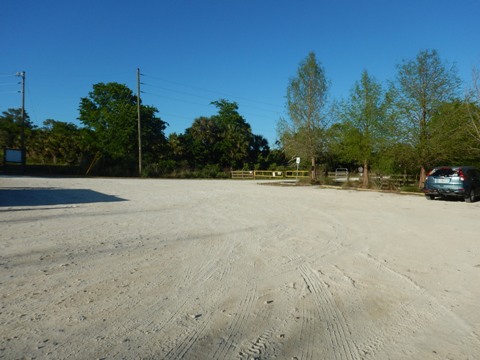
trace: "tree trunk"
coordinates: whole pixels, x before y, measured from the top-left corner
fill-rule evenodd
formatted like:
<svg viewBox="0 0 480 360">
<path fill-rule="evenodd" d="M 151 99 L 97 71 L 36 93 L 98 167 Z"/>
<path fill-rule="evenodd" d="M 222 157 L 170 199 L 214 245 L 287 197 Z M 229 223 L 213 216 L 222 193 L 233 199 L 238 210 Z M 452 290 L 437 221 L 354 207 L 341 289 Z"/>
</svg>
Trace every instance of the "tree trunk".
<svg viewBox="0 0 480 360">
<path fill-rule="evenodd" d="M 368 161 L 366 160 L 364 160 L 363 167 L 363 180 L 362 187 L 364 188 L 368 188 L 369 184 L 369 180 L 368 165 Z"/>
<path fill-rule="evenodd" d="M 311 179 L 312 181 L 316 180 L 316 162 L 315 157 L 312 157 L 311 160 Z"/>
<path fill-rule="evenodd" d="M 419 189 L 423 188 L 426 178 L 426 173 L 425 168 L 422 164 L 420 172 L 419 184 L 418 185 Z"/>
</svg>

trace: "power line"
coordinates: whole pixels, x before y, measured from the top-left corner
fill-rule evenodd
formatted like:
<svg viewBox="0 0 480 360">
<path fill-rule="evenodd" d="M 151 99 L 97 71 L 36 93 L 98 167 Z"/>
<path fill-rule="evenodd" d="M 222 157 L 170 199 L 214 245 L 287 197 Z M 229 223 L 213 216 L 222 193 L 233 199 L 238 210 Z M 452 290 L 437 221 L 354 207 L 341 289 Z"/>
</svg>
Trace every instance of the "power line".
<svg viewBox="0 0 480 360">
<path fill-rule="evenodd" d="M 163 87 L 153 85 L 146 83 L 141 83 L 144 85 L 159 89 L 164 90 L 171 92 L 174 92 L 179 94 L 191 96 L 209 100 L 211 101 L 211 99 L 207 97 L 190 93 L 176 90 L 171 89 Z"/>
<path fill-rule="evenodd" d="M 207 104 L 203 103 L 194 102 L 182 99 L 175 98 L 157 94 L 149 92 L 142 92 L 142 93 L 158 97 L 162 98 L 176 101 L 181 102 L 188 103 L 193 105 L 204 106 L 210 106 L 210 103 Z"/>
<path fill-rule="evenodd" d="M 29 86 L 27 82 L 26 84 L 26 92 L 28 101 L 30 105 L 29 106 L 29 113 L 30 121 L 31 119 L 34 123 L 33 118 L 38 118 L 34 104 L 34 103 L 30 94 L 32 94 L 32 91 L 31 91 Z"/>
<path fill-rule="evenodd" d="M 207 92 L 214 93 L 225 96 L 235 98 L 266 105 L 274 107 L 278 107 L 276 106 L 278 105 L 270 103 L 253 99 L 251 99 L 221 92 L 204 88 L 185 84 L 168 80 L 166 79 L 150 75 L 144 75 L 149 78 L 155 79 L 169 83 L 185 87 Z"/>
<path fill-rule="evenodd" d="M 167 96 L 156 94 L 148 92 L 141 92 L 150 95 L 159 97 L 165 99 L 181 102 L 200 106 L 209 106 L 212 104 L 204 104 L 193 102 L 187 100 L 169 97 Z M 241 111 L 240 115 L 246 116 L 259 117 L 267 119 L 271 119 L 275 117 L 276 116 L 271 116 L 253 113 L 249 112 L 245 112 Z"/>
<path fill-rule="evenodd" d="M 175 118 L 182 119 L 190 121 L 192 121 L 191 117 L 189 117 L 181 115 L 174 114 L 168 113 L 161 111 L 159 111 L 160 116 L 167 116 Z"/>
<path fill-rule="evenodd" d="M 21 107 L 17 103 L 17 97 L 21 92 L 21 86 L 22 82 L 18 82 L 17 78 L 19 73 L 0 73 L 0 86 L 2 90 L 0 91 L 0 95 L 2 95 L 2 104 L 0 104 L 0 108 L 3 112 L 7 111 L 11 109 L 18 109 Z"/>
<path fill-rule="evenodd" d="M 142 84 L 158 89 L 164 90 L 166 91 L 180 94 L 208 100 L 210 104 L 211 102 L 211 98 L 204 96 L 176 90 L 171 89 L 159 86 L 152 85 L 147 83 L 142 83 Z M 242 103 L 241 107 L 244 108 L 248 108 L 265 112 L 271 113 L 275 112 L 273 110 L 250 105 Z M 147 93 L 153 95 L 162 96 L 164 95 L 159 95 L 151 93 Z M 176 100 L 181 101 L 178 99 L 173 99 Z M 174 98 L 169 98 L 172 99 Z M 257 115 L 260 116 L 262 115 Z"/>
<path fill-rule="evenodd" d="M 147 83 L 140 83 L 153 88 L 164 90 L 170 92 L 195 97 L 200 99 L 204 99 L 209 101 L 208 106 L 212 103 L 211 98 L 204 96 L 182 91 L 172 89 L 154 85 Z M 158 94 L 151 92 L 141 92 L 143 93 L 167 99 L 176 101 L 183 102 L 195 105 L 203 106 L 208 105 L 202 103 L 194 102 L 188 100 L 176 98 L 168 96 Z M 274 111 L 272 110 L 254 106 L 242 104 L 241 107 L 244 108 L 248 108 L 274 114 L 278 117 L 278 111 Z M 265 118 L 269 118 L 270 116 L 251 113 L 248 115 L 264 117 Z"/>
<path fill-rule="evenodd" d="M 205 92 L 221 95 L 227 97 L 233 97 L 225 93 L 204 88 L 185 84 L 150 75 L 143 75 L 148 79 L 155 79 L 167 83 L 195 90 L 195 92 L 189 92 L 167 86 L 161 86 L 152 81 L 142 82 L 144 86 L 152 90 L 157 89 L 167 93 L 178 94 L 192 98 L 208 100 L 208 104 L 177 97 L 159 93 L 156 91 L 147 91 L 145 94 L 167 100 L 198 106 L 206 107 L 212 104 L 211 98 L 204 95 Z M 270 103 L 241 97 L 239 96 L 233 96 L 234 100 L 241 99 L 245 100 L 247 104 L 243 103 L 238 107 L 243 111 L 239 111 L 240 115 L 246 118 L 251 123 L 252 131 L 269 132 L 273 129 L 263 129 L 263 127 L 254 126 L 250 119 L 255 118 L 262 123 L 262 119 L 273 121 L 281 116 L 281 111 L 278 106 Z M 160 108 L 159 113 L 161 117 L 170 117 L 178 119 L 184 119 L 194 121 L 194 118 L 162 112 Z M 275 107 L 275 110 L 249 104 L 247 102 Z M 203 92 L 199 95 L 197 91 Z M 243 109 L 248 109 L 244 113 Z M 254 111 L 248 111 L 249 108 Z"/>
</svg>

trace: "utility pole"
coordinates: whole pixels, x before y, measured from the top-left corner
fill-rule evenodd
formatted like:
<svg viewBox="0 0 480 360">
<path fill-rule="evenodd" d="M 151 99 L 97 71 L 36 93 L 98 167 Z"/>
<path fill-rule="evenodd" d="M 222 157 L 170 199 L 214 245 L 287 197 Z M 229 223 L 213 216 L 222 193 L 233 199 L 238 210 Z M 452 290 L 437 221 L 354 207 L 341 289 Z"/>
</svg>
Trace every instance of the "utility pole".
<svg viewBox="0 0 480 360">
<path fill-rule="evenodd" d="M 139 175 L 141 178 L 142 174 L 142 154 L 141 129 L 141 117 L 140 108 L 141 110 L 140 101 L 140 70 L 141 69 L 137 68 L 137 103 L 138 125 L 138 157 Z"/>
<path fill-rule="evenodd" d="M 21 77 L 22 79 L 22 84 L 21 82 L 22 88 L 21 92 L 22 96 L 22 101 L 21 116 L 22 120 L 21 127 L 21 151 L 22 155 L 21 156 L 22 170 L 23 174 L 25 172 L 26 164 L 26 158 L 25 137 L 25 71 L 21 71 L 23 72 L 17 72 L 16 75 Z"/>
</svg>

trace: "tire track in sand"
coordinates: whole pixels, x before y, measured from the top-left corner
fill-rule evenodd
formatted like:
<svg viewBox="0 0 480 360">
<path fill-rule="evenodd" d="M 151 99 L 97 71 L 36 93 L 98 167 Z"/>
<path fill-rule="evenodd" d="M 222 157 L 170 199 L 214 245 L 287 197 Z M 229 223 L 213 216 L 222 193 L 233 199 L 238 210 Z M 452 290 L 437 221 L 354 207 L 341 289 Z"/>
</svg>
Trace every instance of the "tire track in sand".
<svg viewBox="0 0 480 360">
<path fill-rule="evenodd" d="M 202 333 L 204 332 L 211 320 L 208 318 L 199 323 L 196 327 L 191 329 L 188 333 L 184 335 L 184 337 L 180 343 L 176 346 L 170 349 L 170 351 L 162 358 L 166 360 L 171 359 L 182 359 L 193 347 Z"/>
<path fill-rule="evenodd" d="M 382 322 L 377 321 L 374 326 L 369 326 L 363 342 L 358 344 L 361 353 L 368 357 L 374 357 L 381 352 L 391 344 L 398 343 L 400 339 L 409 339 L 414 333 L 420 333 L 425 329 L 432 327 L 439 318 L 451 319 L 456 322 L 459 328 L 463 327 L 463 321 L 448 309 L 439 303 L 436 299 L 409 277 L 392 269 L 385 264 L 369 254 L 360 253 L 358 256 L 359 260 L 364 262 L 366 267 L 372 267 L 378 271 L 377 279 L 384 277 L 385 286 L 388 286 L 388 282 L 399 284 L 403 284 L 405 290 L 402 291 L 403 297 L 388 314 L 388 319 Z M 470 333 L 470 329 L 466 328 L 464 330 L 466 334 Z"/>
<path fill-rule="evenodd" d="M 236 348 L 235 342 L 241 334 L 248 333 L 248 328 L 246 328 L 246 324 L 251 314 L 251 310 L 253 306 L 254 302 L 257 298 L 256 267 L 256 262 L 254 261 L 249 268 L 244 265 L 243 270 L 252 274 L 251 279 L 252 283 L 245 283 L 244 296 L 238 303 L 238 311 L 236 311 L 225 332 L 227 334 L 222 339 L 221 343 L 214 351 L 209 358 L 212 359 L 220 359 L 231 358 Z M 236 251 L 243 251 L 238 245 L 241 243 L 237 243 L 232 249 L 231 255 Z M 255 240 L 254 253 L 259 253 L 259 242 Z M 230 270 L 232 262 L 227 259 L 226 263 Z M 222 272 L 220 280 L 223 280 L 226 274 Z M 240 356 L 242 356 L 242 352 L 240 352 Z"/>
<path fill-rule="evenodd" d="M 261 335 L 253 342 L 251 344 L 246 350 L 239 353 L 238 359 L 240 360 L 261 359 L 263 354 L 266 352 L 269 343 L 272 337 L 274 330 L 272 329 L 267 330 Z"/>
<path fill-rule="evenodd" d="M 218 348 L 216 348 L 210 358 L 213 359 L 224 359 L 228 357 L 227 355 L 231 353 L 234 347 L 234 341 L 241 333 L 245 331 L 245 324 L 247 320 L 250 315 L 252 306 L 255 299 L 257 290 L 255 285 L 249 289 L 245 291 L 246 294 L 239 303 L 238 310 L 235 314 L 233 319 L 230 323 L 226 331 L 226 336 L 222 339 L 221 343 Z"/>
<path fill-rule="evenodd" d="M 315 271 L 307 264 L 301 264 L 299 268 L 308 293 L 305 298 L 304 311 L 304 324 L 302 324 L 302 335 L 306 337 L 308 346 L 302 354 L 302 359 L 315 359 L 313 352 L 314 346 L 314 334 L 318 332 L 317 317 L 326 327 L 325 331 L 328 336 L 327 341 L 327 351 L 329 359 L 342 360 L 357 360 L 361 359 L 357 346 L 351 339 L 350 331 L 346 320 L 342 312 L 338 309 L 332 296 L 328 290 L 328 285 L 323 282 Z M 312 302 L 315 307 L 315 312 L 318 316 L 309 317 L 308 308 L 312 305 L 307 302 Z"/>
<path fill-rule="evenodd" d="M 209 281 L 216 282 L 224 277 L 231 269 L 230 264 L 224 260 L 217 260 L 213 261 L 207 261 L 201 269 L 191 279 L 191 285 L 189 291 L 192 295 L 177 304 L 176 310 L 164 321 L 157 327 L 156 332 L 165 332 L 167 327 L 174 322 L 174 320 L 180 318 L 182 311 L 185 311 L 191 302 L 193 302 L 197 295 L 203 292 L 204 283 Z M 163 358 L 168 359 L 176 359 L 183 358 L 192 348 L 195 344 L 196 340 L 200 337 L 205 330 L 211 319 L 211 316 L 204 316 L 200 314 L 191 314 L 190 317 L 197 321 L 187 323 L 187 329 L 182 331 L 177 337 L 173 343 L 168 344 L 163 344 L 162 348 L 171 348 Z M 207 313 L 214 313 L 213 308 L 203 310 Z M 219 263 L 225 263 L 225 266 L 219 266 Z M 200 323 L 196 322 L 200 319 L 205 319 Z M 215 293 L 221 292 L 221 289 L 217 289 Z M 210 296 L 215 295 L 210 292 Z"/>
<path fill-rule="evenodd" d="M 192 309 L 198 308 L 196 298 L 203 296 L 205 283 L 210 282 L 215 283 L 226 275 L 231 269 L 229 262 L 220 254 L 228 253 L 231 249 L 220 242 L 216 242 L 208 248 L 205 260 L 198 268 L 188 264 L 185 268 L 182 276 L 177 278 L 178 280 L 174 286 L 178 289 L 179 299 L 171 309 L 169 313 L 164 313 L 165 301 L 162 297 L 155 298 L 155 291 L 150 288 L 148 302 L 140 297 L 132 299 L 127 307 L 131 309 L 125 317 L 116 320 L 116 331 L 114 337 L 105 339 L 105 343 L 100 348 L 104 351 L 109 348 L 116 348 L 117 339 L 125 338 L 130 334 L 135 334 L 135 337 L 144 338 L 141 342 L 148 342 L 154 346 L 160 358 L 176 359 L 185 356 L 192 348 L 197 340 L 205 330 L 210 320 L 207 316 L 200 316 L 197 312 L 191 313 Z M 162 335 L 169 333 L 173 326 L 176 330 L 171 330 L 177 335 L 166 338 Z M 216 296 L 222 289 L 218 289 L 209 294 L 209 296 Z M 183 328 L 178 328 L 179 322 L 183 324 Z M 148 307 L 140 306 L 148 303 Z M 207 313 L 210 309 L 202 309 Z"/>
</svg>

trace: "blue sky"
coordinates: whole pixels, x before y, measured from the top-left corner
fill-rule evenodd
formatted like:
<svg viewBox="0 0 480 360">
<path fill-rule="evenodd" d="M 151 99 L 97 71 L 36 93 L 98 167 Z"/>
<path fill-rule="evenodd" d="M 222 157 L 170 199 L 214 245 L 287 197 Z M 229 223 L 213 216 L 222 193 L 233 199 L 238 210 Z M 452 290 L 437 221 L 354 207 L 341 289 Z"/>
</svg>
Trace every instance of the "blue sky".
<svg viewBox="0 0 480 360">
<path fill-rule="evenodd" d="M 19 78 L 12 75 L 19 71 L 26 71 L 26 109 L 34 123 L 39 126 L 48 118 L 82 125 L 77 119 L 80 98 L 88 96 L 94 84 L 101 82 L 118 82 L 126 85 L 136 93 L 136 70 L 140 67 L 143 104 L 155 106 L 159 111 L 158 115 L 169 124 L 166 132 L 183 132 L 197 117 L 214 115 L 217 109 L 209 102 L 223 98 L 238 103 L 240 112 L 252 127 L 254 133 L 265 136 L 272 146 L 276 138 L 276 123 L 281 116 L 285 116 L 285 95 L 289 79 L 296 74 L 300 62 L 313 50 L 325 70 L 330 84 L 329 96 L 331 100 L 345 98 L 364 69 L 384 84 L 395 77 L 397 64 L 406 59 L 412 59 L 422 49 L 436 49 L 444 61 L 455 64 L 465 85 L 470 84 L 472 67 L 480 67 L 480 0 L 339 0 L 335 1 L 237 0 L 161 0 L 157 1 L 91 0 L 76 1 L 40 0 L 3 0 L 0 5 L 0 112 L 21 106 Z"/>
</svg>

